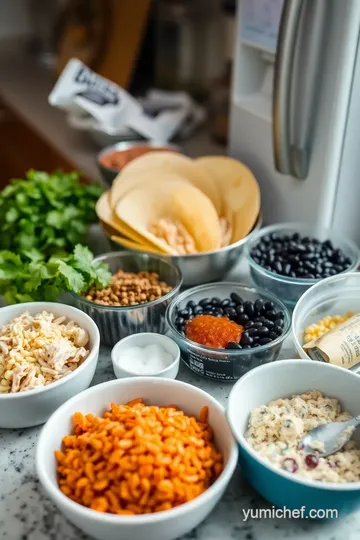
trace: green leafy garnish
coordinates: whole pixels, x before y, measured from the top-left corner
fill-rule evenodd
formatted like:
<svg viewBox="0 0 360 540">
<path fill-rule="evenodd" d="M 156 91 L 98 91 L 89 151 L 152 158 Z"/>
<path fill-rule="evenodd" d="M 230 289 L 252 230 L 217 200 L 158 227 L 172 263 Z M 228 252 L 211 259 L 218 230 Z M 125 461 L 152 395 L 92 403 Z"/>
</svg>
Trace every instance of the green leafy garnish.
<svg viewBox="0 0 360 540">
<path fill-rule="evenodd" d="M 86 246 L 76 245 L 73 252 L 69 255 L 55 255 L 47 260 L 36 250 L 28 250 L 19 255 L 7 250 L 0 251 L 0 293 L 8 304 L 35 301 L 55 301 L 61 293 L 69 291 L 79 294 L 85 292 L 90 288 L 105 288 L 111 280 L 111 274 L 106 264 L 94 260 L 91 252 Z"/>
<path fill-rule="evenodd" d="M 62 249 L 70 253 L 75 245 L 84 242 L 89 225 L 97 220 L 95 210 L 95 204 L 103 190 L 102 186 L 93 184 L 89 185 L 80 184 L 78 172 L 65 173 L 60 171 L 50 174 L 40 171 L 30 170 L 26 175 L 26 180 L 14 180 L 0 192 L 0 249 L 10 250 L 16 253 L 31 253 L 36 249 L 46 258 Z"/>
</svg>

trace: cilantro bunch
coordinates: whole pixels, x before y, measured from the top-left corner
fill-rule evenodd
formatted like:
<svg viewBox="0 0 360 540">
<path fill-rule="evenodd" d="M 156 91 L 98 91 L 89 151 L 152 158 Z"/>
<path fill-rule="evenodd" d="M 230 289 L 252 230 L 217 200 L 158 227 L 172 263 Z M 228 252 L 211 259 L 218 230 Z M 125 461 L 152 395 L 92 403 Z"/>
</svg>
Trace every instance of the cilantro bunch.
<svg viewBox="0 0 360 540">
<path fill-rule="evenodd" d="M 68 173 L 60 172 L 49 174 L 45 172 L 30 170 L 26 175 L 26 180 L 14 180 L 0 192 L 0 249 L 8 250 L 17 254 L 27 250 L 35 249 L 41 252 L 45 258 L 50 257 L 61 250 L 71 252 L 76 244 L 84 242 L 89 225 L 96 221 L 95 204 L 104 189 L 99 185 L 87 185 L 79 183 L 79 174 L 75 172 Z"/>
<path fill-rule="evenodd" d="M 79 294 L 86 291 L 91 287 L 102 288 L 106 287 L 111 279 L 111 275 L 106 264 L 94 260 L 91 252 L 87 247 L 77 244 L 70 255 L 54 256 L 47 259 L 36 249 L 23 250 L 20 255 L 8 250 L 0 250 L 0 293 L 8 304 L 36 301 L 55 301 L 62 292 L 71 291 Z"/>
</svg>

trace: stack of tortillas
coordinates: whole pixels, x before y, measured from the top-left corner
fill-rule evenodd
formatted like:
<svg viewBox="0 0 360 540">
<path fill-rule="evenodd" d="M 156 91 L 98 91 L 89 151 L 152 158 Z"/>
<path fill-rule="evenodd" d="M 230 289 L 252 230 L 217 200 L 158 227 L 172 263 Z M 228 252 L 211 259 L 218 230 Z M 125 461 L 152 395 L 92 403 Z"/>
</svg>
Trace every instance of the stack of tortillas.
<svg viewBox="0 0 360 540">
<path fill-rule="evenodd" d="M 163 254 L 176 255 L 186 255 L 217 250 L 227 245 L 237 242 L 249 234 L 257 221 L 260 210 L 260 192 L 258 184 L 250 170 L 243 164 L 229 157 L 206 156 L 193 160 L 178 153 L 157 151 L 148 153 L 133 160 L 117 176 L 110 190 L 101 196 L 96 207 L 97 215 L 104 230 L 111 239 L 126 248 Z"/>
</svg>

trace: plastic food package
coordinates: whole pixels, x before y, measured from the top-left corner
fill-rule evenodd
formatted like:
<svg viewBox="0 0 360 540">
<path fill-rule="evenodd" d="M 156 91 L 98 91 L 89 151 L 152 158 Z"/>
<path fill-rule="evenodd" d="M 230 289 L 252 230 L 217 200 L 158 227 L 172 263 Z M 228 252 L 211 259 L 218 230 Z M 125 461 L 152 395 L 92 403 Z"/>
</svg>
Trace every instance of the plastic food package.
<svg viewBox="0 0 360 540">
<path fill-rule="evenodd" d="M 317 339 L 304 345 L 304 349 L 311 359 L 325 362 L 345 368 L 351 368 L 360 362 L 360 312 Z"/>
<path fill-rule="evenodd" d="M 110 136 L 122 135 L 130 132 L 135 132 L 146 139 L 157 142 L 167 142 L 181 129 L 189 131 L 190 125 L 195 126 L 204 121 L 204 114 L 202 109 L 196 105 L 188 95 L 183 93 L 173 93 L 151 90 L 143 100 L 137 100 L 125 90 L 114 83 L 97 74 L 77 59 L 71 59 L 68 63 L 51 92 L 48 99 L 50 104 L 67 111 L 69 124 L 76 129 L 91 130 L 98 130 Z M 158 111 L 155 117 L 148 114 Z M 189 115 L 193 121 L 189 123 Z"/>
</svg>

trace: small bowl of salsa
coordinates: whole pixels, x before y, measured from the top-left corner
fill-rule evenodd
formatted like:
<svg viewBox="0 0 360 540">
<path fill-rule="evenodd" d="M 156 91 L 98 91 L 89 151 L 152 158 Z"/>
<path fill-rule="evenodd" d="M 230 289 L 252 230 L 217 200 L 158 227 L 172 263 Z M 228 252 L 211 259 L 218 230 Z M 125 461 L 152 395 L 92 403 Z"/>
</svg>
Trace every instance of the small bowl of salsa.
<svg viewBox="0 0 360 540">
<path fill-rule="evenodd" d="M 104 181 L 109 185 L 111 185 L 114 179 L 125 166 L 134 159 L 150 152 L 165 151 L 179 152 L 181 150 L 175 145 L 139 141 L 135 142 L 120 142 L 111 146 L 107 147 L 100 152 L 97 157 L 97 164 Z"/>
</svg>

